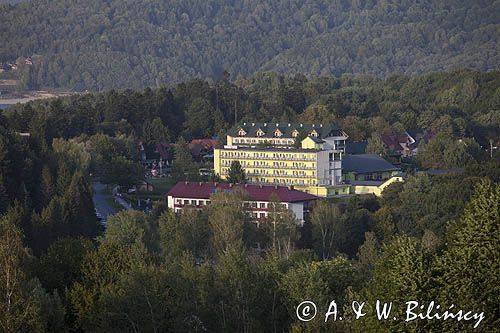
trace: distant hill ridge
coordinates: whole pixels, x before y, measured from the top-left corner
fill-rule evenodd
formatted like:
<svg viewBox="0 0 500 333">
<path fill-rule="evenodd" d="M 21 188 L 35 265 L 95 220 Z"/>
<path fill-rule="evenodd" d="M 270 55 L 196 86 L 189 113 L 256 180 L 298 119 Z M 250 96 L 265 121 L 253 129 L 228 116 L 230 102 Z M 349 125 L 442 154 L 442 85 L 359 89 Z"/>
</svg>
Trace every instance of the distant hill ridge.
<svg viewBox="0 0 500 333">
<path fill-rule="evenodd" d="M 133 88 L 177 82 L 196 77 L 218 79 L 226 69 L 233 77 L 263 71 L 275 71 L 289 74 L 338 75 L 346 73 L 386 76 L 393 73 L 419 73 L 467 67 L 483 71 L 500 69 L 499 19 L 500 1 L 401 1 L 339 0 L 255 1 L 209 0 L 201 2 L 193 0 L 146 1 L 116 0 L 89 0 L 85 1 L 39 0 L 0 8 L 0 41 L 0 62 L 12 61 L 20 57 L 33 57 L 34 66 L 20 69 L 21 80 L 30 88 L 60 87 L 77 90 L 101 90 L 113 88 Z"/>
</svg>

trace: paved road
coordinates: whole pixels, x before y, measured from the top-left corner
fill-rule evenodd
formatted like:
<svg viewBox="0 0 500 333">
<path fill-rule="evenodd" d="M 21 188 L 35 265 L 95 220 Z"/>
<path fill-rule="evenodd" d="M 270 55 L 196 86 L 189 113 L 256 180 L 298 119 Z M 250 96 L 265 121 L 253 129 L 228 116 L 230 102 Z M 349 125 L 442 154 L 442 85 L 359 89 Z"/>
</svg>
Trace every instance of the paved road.
<svg viewBox="0 0 500 333">
<path fill-rule="evenodd" d="M 120 197 L 116 196 L 115 197 L 115 201 L 121 205 L 124 209 L 128 210 L 132 210 L 133 208 L 127 201 Z"/>
<path fill-rule="evenodd" d="M 102 215 L 106 220 L 109 214 L 110 215 L 117 213 L 117 210 L 113 206 L 109 204 L 108 200 L 114 200 L 113 195 L 105 193 L 106 185 L 99 182 L 94 182 L 93 185 L 94 191 L 93 200 L 96 211 Z"/>
</svg>

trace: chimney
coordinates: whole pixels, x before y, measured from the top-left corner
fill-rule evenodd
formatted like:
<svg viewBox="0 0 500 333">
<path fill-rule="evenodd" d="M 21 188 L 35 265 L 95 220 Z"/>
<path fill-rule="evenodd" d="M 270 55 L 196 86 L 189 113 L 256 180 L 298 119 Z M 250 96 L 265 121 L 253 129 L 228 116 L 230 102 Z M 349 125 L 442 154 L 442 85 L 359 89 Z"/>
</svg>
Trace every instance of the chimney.
<svg viewBox="0 0 500 333">
<path fill-rule="evenodd" d="M 291 185 L 287 188 L 290 190 L 294 190 L 294 186 L 292 185 Z"/>
<path fill-rule="evenodd" d="M 231 183 L 230 182 L 229 187 L 232 188 L 233 184 Z"/>
<path fill-rule="evenodd" d="M 188 185 L 188 181 L 185 181 L 185 185 Z"/>
<path fill-rule="evenodd" d="M 278 189 L 278 185 L 276 185 L 274 187 L 276 191 Z"/>
<path fill-rule="evenodd" d="M 248 186 L 249 185 L 245 183 L 244 187 L 247 188 Z"/>
<path fill-rule="evenodd" d="M 202 186 L 203 183 L 201 182 L 199 182 L 199 186 Z"/>
</svg>

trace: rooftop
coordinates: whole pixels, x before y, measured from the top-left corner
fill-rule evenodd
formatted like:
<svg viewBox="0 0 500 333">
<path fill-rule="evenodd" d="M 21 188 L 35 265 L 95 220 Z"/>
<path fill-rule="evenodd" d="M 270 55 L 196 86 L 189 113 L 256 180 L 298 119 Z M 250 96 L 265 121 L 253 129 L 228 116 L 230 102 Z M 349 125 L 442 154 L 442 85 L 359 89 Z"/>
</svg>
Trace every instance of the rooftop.
<svg viewBox="0 0 500 333">
<path fill-rule="evenodd" d="M 294 131 L 310 133 L 314 130 L 317 132 L 319 138 L 324 138 L 330 136 L 335 136 L 341 134 L 341 130 L 336 126 L 332 124 L 315 124 L 293 123 L 264 123 L 260 122 L 256 123 L 244 122 L 232 127 L 228 132 L 228 135 L 237 136 L 240 129 L 242 129 L 248 134 L 245 136 L 256 136 L 256 132 L 260 129 L 264 132 L 263 136 L 268 138 L 275 137 L 275 132 L 278 128 L 282 133 L 282 137 L 287 138 L 291 138 Z"/>
<path fill-rule="evenodd" d="M 342 160 L 342 169 L 347 172 L 362 173 L 382 172 L 387 171 L 397 171 L 401 169 L 393 165 L 378 155 L 374 154 L 359 154 L 357 155 L 345 155 Z"/>
<path fill-rule="evenodd" d="M 307 137 L 309 138 L 314 142 L 320 144 L 325 142 L 325 141 L 316 137 L 309 136 L 311 137 Z"/>
<path fill-rule="evenodd" d="M 318 198 L 311 194 L 283 186 L 258 185 L 246 184 L 212 183 L 205 182 L 178 182 L 166 195 L 181 198 L 208 199 L 214 193 L 219 191 L 224 192 L 230 192 L 236 189 L 241 189 L 248 193 L 250 201 L 271 201 L 274 193 L 278 198 L 281 202 L 299 202 L 315 200 Z"/>
<path fill-rule="evenodd" d="M 191 140 L 190 144 L 194 144 L 203 146 L 203 148 L 209 150 L 213 150 L 215 147 L 217 143 L 217 140 L 211 139 L 195 139 Z"/>
<path fill-rule="evenodd" d="M 377 187 L 383 184 L 385 181 L 367 180 L 363 181 L 357 180 L 353 180 L 348 182 L 350 183 L 348 184 L 355 186 L 377 186 Z"/>
<path fill-rule="evenodd" d="M 388 134 L 382 134 L 380 135 L 380 139 L 384 145 L 388 147 L 389 149 L 398 150 L 402 149 L 403 147 L 402 145 L 410 144 L 414 142 L 413 138 L 410 137 L 407 133 L 403 134 L 395 133 L 392 133 Z"/>
</svg>

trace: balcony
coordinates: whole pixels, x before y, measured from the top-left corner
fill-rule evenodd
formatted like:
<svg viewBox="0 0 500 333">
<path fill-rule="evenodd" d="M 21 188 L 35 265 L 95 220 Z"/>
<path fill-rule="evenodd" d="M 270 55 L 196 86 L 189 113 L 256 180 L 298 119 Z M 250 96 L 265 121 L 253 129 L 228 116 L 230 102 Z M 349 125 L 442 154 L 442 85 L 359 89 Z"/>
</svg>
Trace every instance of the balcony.
<svg viewBox="0 0 500 333">
<path fill-rule="evenodd" d="M 311 179 L 315 179 L 318 178 L 314 175 L 302 175 L 282 174 L 270 174 L 255 172 L 249 173 L 249 172 L 245 174 L 250 177 L 264 177 L 283 178 L 294 178 Z M 226 174 L 228 173 L 224 173 L 222 174 Z"/>
<path fill-rule="evenodd" d="M 316 170 L 316 167 L 312 167 L 292 166 L 284 166 L 264 165 L 255 165 L 251 164 L 241 163 L 242 168 L 258 168 L 273 169 L 277 169 L 298 170 Z M 231 163 L 224 163 L 224 162 L 220 165 L 223 167 L 230 167 Z"/>
<path fill-rule="evenodd" d="M 288 161 L 316 161 L 316 157 L 298 157 L 288 158 L 284 157 L 256 156 L 227 156 L 221 155 L 220 157 L 221 159 L 240 160 L 267 160 Z"/>
</svg>

